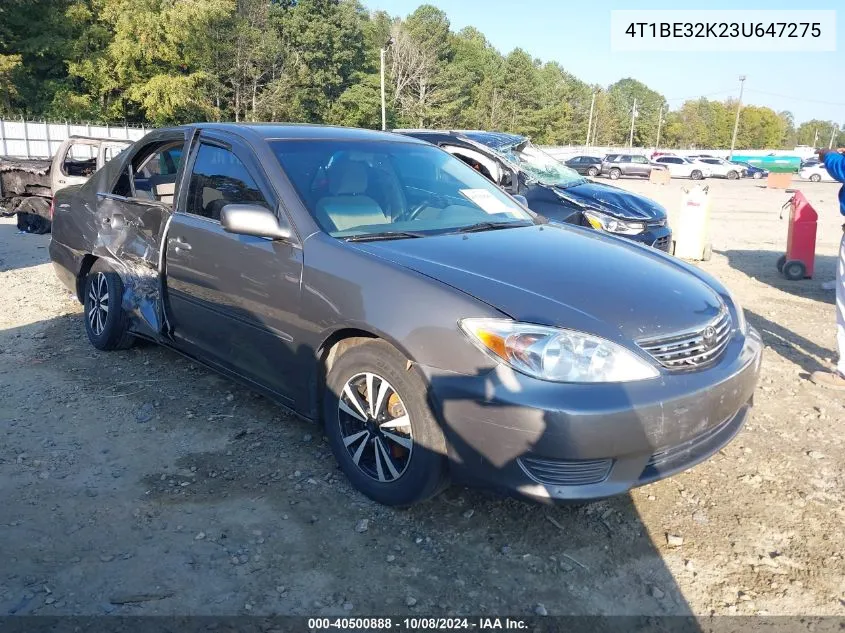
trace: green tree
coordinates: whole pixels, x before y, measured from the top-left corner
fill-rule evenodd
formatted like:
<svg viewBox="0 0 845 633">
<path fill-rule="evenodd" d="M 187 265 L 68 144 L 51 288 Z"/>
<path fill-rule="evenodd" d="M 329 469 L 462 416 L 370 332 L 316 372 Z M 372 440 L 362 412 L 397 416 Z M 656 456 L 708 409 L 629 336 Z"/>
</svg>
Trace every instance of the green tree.
<svg viewBox="0 0 845 633">
<path fill-rule="evenodd" d="M 659 113 L 667 108 L 665 98 L 660 94 L 635 79 L 625 78 L 609 86 L 608 91 L 612 98 L 613 115 L 617 120 L 615 127 L 616 133 L 614 142 L 618 144 L 628 144 L 630 137 L 630 130 L 631 118 L 635 101 L 637 115 L 634 119 L 633 136 L 633 145 L 639 147 L 647 147 L 655 144 Z M 620 139 L 618 133 L 619 129 L 626 129 L 626 134 Z"/>
</svg>

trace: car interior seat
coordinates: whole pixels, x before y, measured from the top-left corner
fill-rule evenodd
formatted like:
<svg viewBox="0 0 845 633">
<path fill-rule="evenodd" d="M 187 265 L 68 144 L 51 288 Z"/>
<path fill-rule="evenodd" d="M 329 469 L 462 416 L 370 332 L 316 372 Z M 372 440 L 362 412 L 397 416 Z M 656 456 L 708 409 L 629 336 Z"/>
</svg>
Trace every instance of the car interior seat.
<svg viewBox="0 0 845 633">
<path fill-rule="evenodd" d="M 330 195 L 322 198 L 317 202 L 316 213 L 319 220 L 325 225 L 332 226 L 338 231 L 344 231 L 360 226 L 376 224 L 384 224 L 390 222 L 379 204 L 372 198 L 366 195 L 368 180 L 367 166 L 359 161 L 346 160 L 333 165 L 328 172 L 328 187 Z"/>
</svg>

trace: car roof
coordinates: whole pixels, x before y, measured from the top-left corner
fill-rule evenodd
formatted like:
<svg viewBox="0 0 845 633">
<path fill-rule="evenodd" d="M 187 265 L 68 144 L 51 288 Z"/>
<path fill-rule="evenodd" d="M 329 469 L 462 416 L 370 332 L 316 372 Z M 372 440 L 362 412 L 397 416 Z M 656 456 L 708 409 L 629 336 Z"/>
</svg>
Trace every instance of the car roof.
<svg viewBox="0 0 845 633">
<path fill-rule="evenodd" d="M 496 150 L 522 143 L 527 137 L 520 135 L 501 132 L 478 130 L 408 129 L 396 129 L 395 132 L 405 135 L 409 135 L 418 138 L 428 137 L 429 138 L 439 137 L 464 138 L 479 143 Z"/>
<path fill-rule="evenodd" d="M 312 124 L 276 123 L 222 123 L 202 122 L 168 129 L 198 128 L 204 130 L 215 130 L 271 140 L 277 139 L 296 140 L 324 139 L 341 140 L 358 140 L 408 142 L 416 143 L 421 141 L 389 132 L 358 128 Z"/>
</svg>

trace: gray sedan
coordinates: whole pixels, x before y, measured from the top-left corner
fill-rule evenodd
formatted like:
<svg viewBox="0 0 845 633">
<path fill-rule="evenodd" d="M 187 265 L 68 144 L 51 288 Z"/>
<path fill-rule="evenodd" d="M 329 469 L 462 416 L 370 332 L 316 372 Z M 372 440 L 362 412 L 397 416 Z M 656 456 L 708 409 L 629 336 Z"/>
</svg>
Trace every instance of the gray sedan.
<svg viewBox="0 0 845 633">
<path fill-rule="evenodd" d="M 315 126 L 200 124 L 153 131 L 83 184 L 56 195 L 50 253 L 58 276 L 84 303 L 83 323 L 91 343 L 100 350 L 125 349 L 139 337 L 160 343 L 261 392 L 298 415 L 322 424 L 341 468 L 360 491 L 383 504 L 409 505 L 434 495 L 451 481 L 479 484 L 547 502 L 607 497 L 693 466 L 728 443 L 743 425 L 759 375 L 762 344 L 729 291 L 712 277 L 661 252 L 581 227 L 549 224 L 458 159 L 427 143 L 388 133 Z"/>
</svg>

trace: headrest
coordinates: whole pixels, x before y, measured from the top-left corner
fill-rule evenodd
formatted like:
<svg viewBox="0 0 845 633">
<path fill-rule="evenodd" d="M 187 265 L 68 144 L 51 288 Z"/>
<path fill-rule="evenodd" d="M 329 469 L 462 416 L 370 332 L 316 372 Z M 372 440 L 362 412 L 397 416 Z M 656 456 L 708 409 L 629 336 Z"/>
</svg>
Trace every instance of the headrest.
<svg viewBox="0 0 845 633">
<path fill-rule="evenodd" d="M 362 194 L 366 191 L 368 182 L 366 165 L 358 161 L 344 161 L 331 168 L 328 175 L 329 179 L 329 190 L 332 195 L 355 195 Z"/>
</svg>

